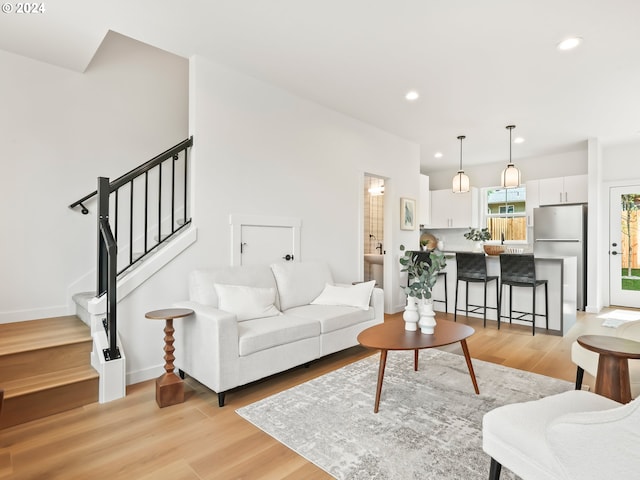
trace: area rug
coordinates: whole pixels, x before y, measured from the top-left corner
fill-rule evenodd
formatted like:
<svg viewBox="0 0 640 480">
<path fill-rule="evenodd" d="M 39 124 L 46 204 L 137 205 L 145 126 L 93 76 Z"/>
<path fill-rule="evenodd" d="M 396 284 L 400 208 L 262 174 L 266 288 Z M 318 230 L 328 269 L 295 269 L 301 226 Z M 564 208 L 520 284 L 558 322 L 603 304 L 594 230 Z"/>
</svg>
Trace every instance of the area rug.
<svg viewBox="0 0 640 480">
<path fill-rule="evenodd" d="M 237 410 L 239 415 L 338 479 L 396 479 L 485 480 L 488 476 L 490 458 L 482 451 L 482 415 L 501 405 L 535 399 L 573 389 L 573 385 L 568 382 L 476 360 L 473 363 L 481 395 L 476 395 L 463 356 L 432 349 L 420 351 L 420 368 L 418 372 L 413 371 L 413 352 L 389 351 L 378 414 L 373 413 L 379 359 L 379 355 L 374 355 L 312 380 Z M 502 480 L 518 478 L 504 468 Z"/>
</svg>

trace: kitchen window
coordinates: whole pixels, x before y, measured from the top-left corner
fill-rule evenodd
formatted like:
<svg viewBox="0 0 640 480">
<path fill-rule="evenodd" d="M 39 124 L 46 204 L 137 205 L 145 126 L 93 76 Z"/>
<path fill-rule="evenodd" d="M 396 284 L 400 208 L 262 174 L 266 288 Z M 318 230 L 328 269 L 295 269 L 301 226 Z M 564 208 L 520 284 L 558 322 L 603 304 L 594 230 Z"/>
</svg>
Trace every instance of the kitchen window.
<svg viewBox="0 0 640 480">
<path fill-rule="evenodd" d="M 500 241 L 503 237 L 505 241 L 514 242 L 526 242 L 527 238 L 526 203 L 526 186 L 511 188 L 488 188 L 482 189 L 483 196 L 485 224 L 491 233 L 491 240 L 496 241 Z"/>
</svg>

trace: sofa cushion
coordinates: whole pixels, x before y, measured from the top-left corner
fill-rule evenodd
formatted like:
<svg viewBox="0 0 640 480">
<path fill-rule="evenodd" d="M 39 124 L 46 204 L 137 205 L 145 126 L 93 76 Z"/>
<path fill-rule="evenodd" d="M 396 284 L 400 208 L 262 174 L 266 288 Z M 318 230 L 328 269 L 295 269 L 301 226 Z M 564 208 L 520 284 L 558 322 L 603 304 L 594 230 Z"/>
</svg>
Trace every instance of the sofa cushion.
<svg viewBox="0 0 640 480">
<path fill-rule="evenodd" d="M 246 356 L 267 349 L 309 338 L 315 337 L 319 338 L 320 332 L 320 323 L 316 320 L 286 314 L 265 319 L 254 319 L 238 323 L 239 349 L 240 356 Z"/>
<path fill-rule="evenodd" d="M 270 268 L 266 266 L 236 266 L 232 267 L 228 267 L 196 270 L 191 272 L 189 278 L 189 300 L 205 305 L 218 307 L 218 297 L 214 285 L 215 283 L 228 285 L 245 286 L 268 288 L 276 288 L 275 280 L 272 272 Z M 277 298 L 275 306 L 278 307 Z"/>
<path fill-rule="evenodd" d="M 217 284 L 213 284 L 218 298 L 218 309 L 235 314 L 238 321 L 243 321 L 258 318 L 265 318 L 282 314 L 275 306 L 276 288 L 268 288 Z"/>
<path fill-rule="evenodd" d="M 270 265 L 277 284 L 280 310 L 284 311 L 297 306 L 310 304 L 322 291 L 327 283 L 333 284 L 333 279 L 327 264 L 323 262 L 306 262 L 302 263 L 279 263 Z"/>
<path fill-rule="evenodd" d="M 364 310 L 355 307 L 328 305 L 306 305 L 304 306 L 294 307 L 286 312 L 287 315 L 292 315 L 320 322 L 321 333 L 323 334 L 375 319 L 375 314 L 374 309 Z"/>
<path fill-rule="evenodd" d="M 348 306 L 355 307 L 364 310 L 368 310 L 373 289 L 375 285 L 375 280 L 367 282 L 361 283 L 354 285 L 339 286 L 326 284 L 321 294 L 310 303 L 316 305 L 325 305 Z"/>
</svg>

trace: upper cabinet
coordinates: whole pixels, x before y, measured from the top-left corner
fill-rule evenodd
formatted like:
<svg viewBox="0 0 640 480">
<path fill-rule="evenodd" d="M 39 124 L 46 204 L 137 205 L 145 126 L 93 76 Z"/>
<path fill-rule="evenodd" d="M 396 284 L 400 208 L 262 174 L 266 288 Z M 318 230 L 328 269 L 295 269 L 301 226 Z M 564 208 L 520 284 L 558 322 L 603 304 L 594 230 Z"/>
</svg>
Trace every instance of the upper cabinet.
<svg viewBox="0 0 640 480">
<path fill-rule="evenodd" d="M 533 227 L 534 223 L 533 209 L 540 207 L 539 188 L 540 180 L 530 180 L 525 183 L 526 189 L 526 221 L 527 227 Z"/>
<path fill-rule="evenodd" d="M 471 188 L 471 191 L 466 193 L 453 193 L 451 189 L 431 191 L 431 215 L 429 228 L 459 228 L 478 227 L 478 188 Z"/>
<path fill-rule="evenodd" d="M 568 204 L 587 203 L 588 199 L 588 175 L 575 175 L 572 176 L 544 179 L 539 180 L 539 205 L 549 205 Z"/>
<path fill-rule="evenodd" d="M 429 176 L 421 174 L 420 177 L 419 203 L 418 206 L 418 222 L 420 226 L 426 226 L 430 224 L 430 212 L 431 214 L 430 203 Z"/>
</svg>

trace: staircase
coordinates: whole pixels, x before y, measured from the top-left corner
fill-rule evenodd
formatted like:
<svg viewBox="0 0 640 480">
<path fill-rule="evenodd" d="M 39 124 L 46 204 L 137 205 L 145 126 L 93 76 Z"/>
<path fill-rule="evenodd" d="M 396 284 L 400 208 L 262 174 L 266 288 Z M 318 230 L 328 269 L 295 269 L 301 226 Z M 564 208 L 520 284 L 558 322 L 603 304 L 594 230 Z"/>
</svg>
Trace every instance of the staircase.
<svg viewBox="0 0 640 480">
<path fill-rule="evenodd" d="M 0 389 L 4 389 L 4 403 L 0 417 L 0 429 L 30 421 L 98 401 L 98 373 L 90 366 L 90 357 L 92 342 L 89 327 L 76 316 L 59 317 L 6 324 L 0 324 Z"/>
</svg>

